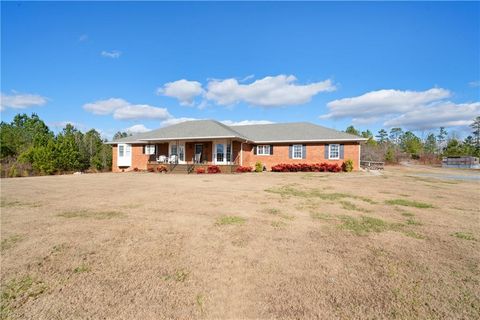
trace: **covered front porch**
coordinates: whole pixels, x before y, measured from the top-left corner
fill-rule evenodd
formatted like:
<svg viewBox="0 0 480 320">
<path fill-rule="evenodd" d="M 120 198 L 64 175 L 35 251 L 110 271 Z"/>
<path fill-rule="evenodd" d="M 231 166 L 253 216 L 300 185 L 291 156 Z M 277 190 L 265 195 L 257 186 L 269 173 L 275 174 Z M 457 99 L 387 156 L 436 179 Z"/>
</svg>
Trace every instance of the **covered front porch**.
<svg viewBox="0 0 480 320">
<path fill-rule="evenodd" d="M 161 164 L 165 165 L 169 164 L 182 165 L 202 165 L 206 166 L 210 165 L 229 166 L 241 164 L 241 142 L 230 139 L 222 139 L 220 140 L 207 140 L 187 141 L 183 140 L 167 141 L 149 141 L 144 147 L 144 153 L 149 156 L 148 161 L 148 165 L 157 165 Z"/>
</svg>

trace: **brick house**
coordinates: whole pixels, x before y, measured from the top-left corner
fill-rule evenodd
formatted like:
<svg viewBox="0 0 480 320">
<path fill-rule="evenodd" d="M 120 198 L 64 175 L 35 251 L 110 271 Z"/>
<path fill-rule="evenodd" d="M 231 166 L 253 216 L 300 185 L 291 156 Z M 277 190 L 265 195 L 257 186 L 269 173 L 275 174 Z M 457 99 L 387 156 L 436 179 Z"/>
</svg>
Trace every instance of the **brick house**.
<svg viewBox="0 0 480 320">
<path fill-rule="evenodd" d="M 185 122 L 144 133 L 134 135 L 109 142 L 113 147 L 113 155 L 112 172 L 128 171 L 136 169 L 145 170 L 161 165 L 165 165 L 171 170 L 190 172 L 197 166 L 217 165 L 221 167 L 222 172 L 232 172 L 236 166 L 254 166 L 257 161 L 261 162 L 268 171 L 274 165 L 282 163 L 319 163 L 324 162 L 341 164 L 348 159 L 353 160 L 355 170 L 359 169 L 361 143 L 367 139 L 306 122 L 235 126 L 229 126 L 213 120 L 198 120 Z"/>
</svg>

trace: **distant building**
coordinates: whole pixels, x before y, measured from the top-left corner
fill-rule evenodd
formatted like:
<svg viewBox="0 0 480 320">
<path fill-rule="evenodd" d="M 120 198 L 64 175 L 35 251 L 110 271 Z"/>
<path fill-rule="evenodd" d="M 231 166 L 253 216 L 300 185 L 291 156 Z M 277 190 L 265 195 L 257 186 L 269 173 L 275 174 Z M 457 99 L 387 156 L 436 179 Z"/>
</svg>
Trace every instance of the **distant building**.
<svg viewBox="0 0 480 320">
<path fill-rule="evenodd" d="M 480 169 L 480 164 L 479 159 L 478 157 L 466 156 L 459 156 L 457 157 L 444 157 L 442 160 L 442 167 L 447 168 L 453 168 Z"/>
</svg>

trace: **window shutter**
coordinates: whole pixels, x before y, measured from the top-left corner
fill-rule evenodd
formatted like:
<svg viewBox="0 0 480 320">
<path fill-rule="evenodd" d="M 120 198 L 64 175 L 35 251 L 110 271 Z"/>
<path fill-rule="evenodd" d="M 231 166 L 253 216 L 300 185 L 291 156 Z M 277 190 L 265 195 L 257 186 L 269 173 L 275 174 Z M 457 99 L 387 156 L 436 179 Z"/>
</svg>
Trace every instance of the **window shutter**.
<svg viewBox="0 0 480 320">
<path fill-rule="evenodd" d="M 292 155 L 293 151 L 293 146 L 291 145 L 289 145 L 289 158 L 292 159 L 293 157 L 293 153 Z"/>
<path fill-rule="evenodd" d="M 257 146 L 253 146 L 253 152 L 255 156 L 257 153 Z"/>
<path fill-rule="evenodd" d="M 144 155 L 146 152 L 145 153 L 146 149 L 145 151 L 146 146 L 147 145 L 143 145 L 142 150 L 144 151 L 142 151 Z"/>
<path fill-rule="evenodd" d="M 302 159 L 306 159 L 306 145 L 302 145 Z"/>
<path fill-rule="evenodd" d="M 344 144 L 341 144 L 340 146 L 340 150 L 339 152 L 340 154 L 339 153 L 340 157 L 338 158 L 343 159 L 344 159 Z"/>
<path fill-rule="evenodd" d="M 270 145 L 270 155 L 273 155 L 273 145 Z"/>
<path fill-rule="evenodd" d="M 324 158 L 327 159 L 329 158 L 329 144 L 325 144 Z"/>
</svg>

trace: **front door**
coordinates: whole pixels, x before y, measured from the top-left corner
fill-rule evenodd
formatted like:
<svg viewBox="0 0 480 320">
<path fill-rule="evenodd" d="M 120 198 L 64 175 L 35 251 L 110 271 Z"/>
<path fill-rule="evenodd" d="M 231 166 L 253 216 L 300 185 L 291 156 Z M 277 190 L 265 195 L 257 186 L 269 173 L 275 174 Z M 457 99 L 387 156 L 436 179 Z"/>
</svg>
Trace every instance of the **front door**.
<svg viewBox="0 0 480 320">
<path fill-rule="evenodd" d="M 195 144 L 195 149 L 194 158 L 195 162 L 201 163 L 204 159 L 203 158 L 203 144 Z"/>
<path fill-rule="evenodd" d="M 218 142 L 220 143 L 215 143 L 214 154 L 214 160 L 216 164 L 230 164 L 232 160 L 231 161 L 232 151 L 232 147 L 230 143 L 226 143 Z"/>
<path fill-rule="evenodd" d="M 185 163 L 185 145 L 183 144 L 171 143 L 170 146 L 170 156 L 175 155 L 178 157 L 178 163 L 183 164 Z"/>
</svg>

